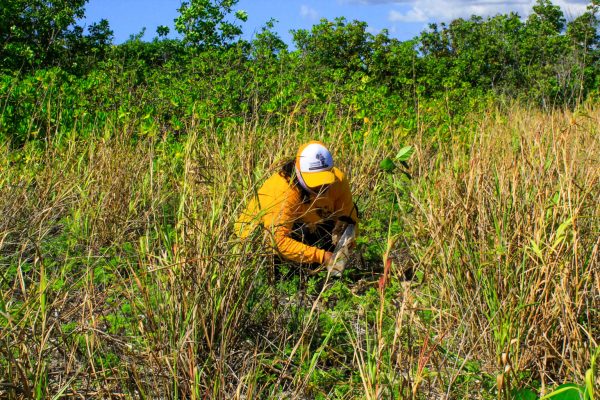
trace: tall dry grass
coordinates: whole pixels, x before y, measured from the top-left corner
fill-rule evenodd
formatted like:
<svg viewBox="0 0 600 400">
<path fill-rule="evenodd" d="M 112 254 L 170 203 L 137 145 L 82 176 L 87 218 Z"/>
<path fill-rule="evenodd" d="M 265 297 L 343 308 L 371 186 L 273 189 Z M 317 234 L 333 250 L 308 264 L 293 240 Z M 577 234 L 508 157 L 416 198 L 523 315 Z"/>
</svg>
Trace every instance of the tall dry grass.
<svg viewBox="0 0 600 400">
<path fill-rule="evenodd" d="M 433 310 L 427 329 L 444 351 L 434 355 L 436 368 L 442 371 L 441 393 L 450 396 L 455 386 L 461 384 L 461 374 L 472 360 L 478 360 L 484 373 L 495 375 L 505 390 L 539 380 L 543 392 L 549 383 L 572 381 L 581 382 L 600 339 L 600 157 L 599 112 L 591 109 L 549 114 L 515 108 L 504 114 L 491 113 L 476 124 L 471 132 L 455 138 L 453 143 L 440 151 L 431 151 L 425 143 L 418 146 L 419 179 L 410 193 L 416 210 L 412 224 L 407 224 L 414 239 L 410 245 L 424 274 L 423 285 L 413 292 L 420 304 Z"/>
<path fill-rule="evenodd" d="M 514 107 L 509 113 L 493 112 L 458 130 L 451 144 L 417 134 L 413 141 L 417 152 L 412 164 L 413 179 L 400 184 L 378 170 L 379 160 L 403 145 L 390 127 L 379 140 L 350 141 L 351 127 L 342 119 L 338 128 L 297 133 L 292 122 L 278 130 L 259 123 L 214 130 L 189 122 L 185 139 L 178 141 L 158 137 L 138 140 L 123 132 L 101 132 L 85 140 L 69 134 L 57 136 L 45 146 L 33 143 L 18 151 L 0 145 L 0 259 L 1 267 L 0 329 L 0 394 L 12 398 L 78 396 L 104 398 L 304 398 L 487 397 L 540 380 L 543 386 L 566 380 L 581 380 L 599 340 L 600 279 L 598 254 L 600 218 L 598 110 L 547 115 Z M 285 295 L 272 275 L 273 261 L 260 243 L 242 243 L 232 235 L 232 224 L 250 195 L 282 159 L 293 155 L 300 142 L 317 137 L 329 142 L 341 167 L 349 171 L 371 242 L 380 240 L 389 269 L 387 284 L 377 288 L 378 273 L 353 295 L 358 305 L 331 312 L 332 298 L 353 283 L 322 280 L 312 290 L 304 277 L 294 295 Z M 380 223 L 400 222 L 404 229 L 400 236 L 368 225 L 381 215 L 389 216 Z M 407 264 L 417 269 L 414 283 L 398 283 Z M 400 213 L 390 205 L 394 197 L 404 204 Z"/>
</svg>

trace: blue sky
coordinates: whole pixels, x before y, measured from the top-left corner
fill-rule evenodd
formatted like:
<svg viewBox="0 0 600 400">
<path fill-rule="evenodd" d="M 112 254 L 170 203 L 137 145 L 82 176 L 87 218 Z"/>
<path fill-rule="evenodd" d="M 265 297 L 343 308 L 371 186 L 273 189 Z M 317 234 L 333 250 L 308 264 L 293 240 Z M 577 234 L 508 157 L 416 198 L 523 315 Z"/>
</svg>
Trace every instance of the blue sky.
<svg viewBox="0 0 600 400">
<path fill-rule="evenodd" d="M 431 22 L 448 21 L 458 17 L 468 17 L 473 14 L 485 16 L 514 11 L 523 16 L 527 15 L 535 1 L 527 0 L 510 0 L 502 2 L 495 0 L 320 0 L 240 0 L 234 9 L 247 11 L 249 18 L 244 26 L 245 38 L 250 39 L 271 17 L 279 21 L 275 28 L 286 42 L 291 43 L 290 29 L 308 29 L 322 18 L 332 19 L 343 16 L 350 20 L 357 19 L 368 23 L 370 32 L 376 33 L 382 29 L 388 29 L 391 36 L 403 40 L 409 39 L 417 35 Z M 115 43 L 122 43 L 132 34 L 138 33 L 146 26 L 145 39 L 149 40 L 156 36 L 156 26 L 165 24 L 174 32 L 174 20 L 177 16 L 181 0 L 89 0 L 86 9 L 87 22 L 91 23 L 103 18 L 107 19 L 115 34 Z M 588 0 L 553 0 L 554 4 L 560 5 L 568 17 L 574 17 L 584 11 Z"/>
</svg>

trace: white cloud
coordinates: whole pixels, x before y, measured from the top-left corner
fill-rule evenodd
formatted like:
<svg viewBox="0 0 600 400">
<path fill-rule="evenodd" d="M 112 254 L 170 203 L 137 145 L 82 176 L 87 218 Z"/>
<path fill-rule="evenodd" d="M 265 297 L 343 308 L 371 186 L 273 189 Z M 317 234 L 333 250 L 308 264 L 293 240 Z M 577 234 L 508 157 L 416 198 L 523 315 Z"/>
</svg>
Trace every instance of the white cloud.
<svg viewBox="0 0 600 400">
<path fill-rule="evenodd" d="M 307 18 L 311 20 L 315 21 L 319 19 L 319 15 L 317 11 L 314 9 L 306 5 L 302 5 L 300 9 L 300 14 L 303 18 Z"/>
<path fill-rule="evenodd" d="M 587 6 L 589 2 L 559 0 L 554 0 L 553 4 L 560 6 L 565 14 L 567 20 L 571 19 L 582 14 L 582 13 L 586 11 Z"/>
<path fill-rule="evenodd" d="M 391 10 L 388 15 L 388 19 L 392 22 L 414 22 L 437 21 L 447 21 L 461 17 L 467 18 L 472 15 L 491 16 L 501 13 L 517 12 L 520 16 L 528 16 L 536 0 L 511 0 L 507 1 L 487 0 L 393 0 L 344 0 L 351 2 L 359 2 L 363 4 L 376 4 L 391 3 L 408 5 L 409 9 L 405 11 Z M 586 8 L 587 0 L 555 0 L 553 4 L 560 6 L 568 19 L 581 14 Z"/>
<path fill-rule="evenodd" d="M 429 17 L 421 9 L 413 7 L 413 8 L 404 13 L 395 10 L 391 10 L 388 17 L 389 21 L 394 22 L 425 22 L 429 20 Z"/>
</svg>

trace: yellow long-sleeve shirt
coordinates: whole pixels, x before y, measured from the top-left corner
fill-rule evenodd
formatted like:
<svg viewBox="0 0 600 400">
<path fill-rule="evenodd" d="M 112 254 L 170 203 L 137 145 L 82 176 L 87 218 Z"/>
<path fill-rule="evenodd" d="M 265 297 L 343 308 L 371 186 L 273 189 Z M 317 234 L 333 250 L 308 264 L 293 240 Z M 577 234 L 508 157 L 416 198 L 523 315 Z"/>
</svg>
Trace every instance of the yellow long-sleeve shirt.
<svg viewBox="0 0 600 400">
<path fill-rule="evenodd" d="M 353 202 L 349 184 L 344 174 L 338 169 L 334 167 L 332 171 L 335 175 L 336 179 L 323 194 L 311 196 L 308 201 L 303 201 L 300 189 L 289 183 L 288 179 L 278 173 L 271 176 L 258 191 L 257 196 L 253 197 L 236 223 L 235 230 L 242 239 L 250 235 L 257 226 L 262 225 L 270 235 L 274 246 L 283 257 L 292 261 L 307 263 L 324 263 L 325 250 L 299 242 L 291 237 L 292 227 L 295 222 L 301 222 L 309 224 L 316 224 L 325 219 L 335 219 L 346 216 L 358 223 L 358 216 Z"/>
</svg>

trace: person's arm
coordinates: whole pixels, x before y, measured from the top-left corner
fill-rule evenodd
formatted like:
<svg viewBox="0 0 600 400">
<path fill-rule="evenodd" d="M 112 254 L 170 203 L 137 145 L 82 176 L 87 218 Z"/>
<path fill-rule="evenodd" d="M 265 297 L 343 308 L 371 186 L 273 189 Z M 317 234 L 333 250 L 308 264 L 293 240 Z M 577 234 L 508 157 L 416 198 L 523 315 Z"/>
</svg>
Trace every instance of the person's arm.
<svg viewBox="0 0 600 400">
<path fill-rule="evenodd" d="M 303 263 L 316 263 L 323 264 L 326 260 L 326 251 L 313 246 L 309 246 L 291 238 L 291 228 L 288 226 L 278 226 L 274 231 L 274 241 L 278 251 L 286 259 L 292 261 Z"/>
<path fill-rule="evenodd" d="M 296 262 L 305 263 L 317 263 L 322 264 L 327 261 L 327 252 L 314 246 L 310 246 L 296 240 L 291 237 L 293 223 L 296 218 L 295 212 L 299 199 L 294 193 L 288 191 L 283 194 L 284 200 L 277 206 L 271 207 L 268 213 L 264 215 L 263 224 L 272 234 L 272 239 L 277 250 L 285 259 Z"/>
</svg>

